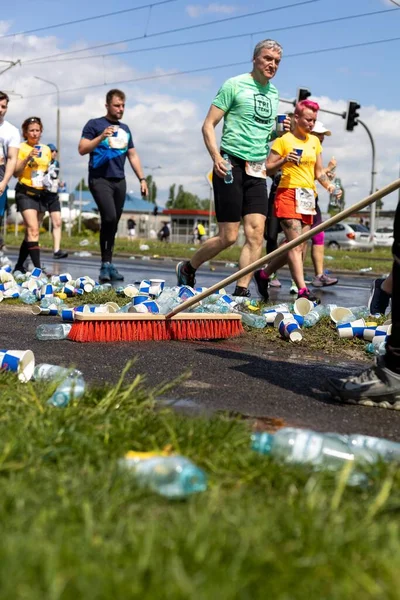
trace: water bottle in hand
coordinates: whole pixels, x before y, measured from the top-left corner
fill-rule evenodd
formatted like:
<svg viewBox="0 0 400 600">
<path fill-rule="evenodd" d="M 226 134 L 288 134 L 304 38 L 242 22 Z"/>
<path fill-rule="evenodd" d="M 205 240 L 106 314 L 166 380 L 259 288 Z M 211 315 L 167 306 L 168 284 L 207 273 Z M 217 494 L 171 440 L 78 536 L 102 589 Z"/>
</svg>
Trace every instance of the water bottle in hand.
<svg viewBox="0 0 400 600">
<path fill-rule="evenodd" d="M 206 475 L 203 471 L 188 459 L 180 455 L 165 456 L 149 453 L 143 453 L 129 452 L 119 463 L 123 468 L 127 468 L 133 471 L 136 479 L 141 487 L 147 487 L 161 495 L 170 498 L 183 498 L 196 493 L 205 491 L 207 487 Z"/>
<path fill-rule="evenodd" d="M 224 183 L 229 184 L 233 183 L 233 178 L 232 165 L 228 155 L 225 152 L 223 155 L 224 162 L 225 160 L 225 165 L 227 169 L 227 171 L 224 177 Z"/>
</svg>

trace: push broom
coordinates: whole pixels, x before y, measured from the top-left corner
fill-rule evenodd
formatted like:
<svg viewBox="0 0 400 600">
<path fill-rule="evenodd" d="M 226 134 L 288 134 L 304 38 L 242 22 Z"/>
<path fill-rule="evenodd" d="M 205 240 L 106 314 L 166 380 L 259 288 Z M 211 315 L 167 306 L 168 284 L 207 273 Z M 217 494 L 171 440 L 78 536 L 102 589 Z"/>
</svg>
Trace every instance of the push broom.
<svg viewBox="0 0 400 600">
<path fill-rule="evenodd" d="M 400 178 L 370 195 L 293 240 L 289 242 L 212 286 L 206 290 L 187 300 L 165 315 L 154 314 L 118 313 L 105 314 L 99 313 L 76 313 L 74 322 L 68 336 L 70 340 L 82 342 L 107 342 L 130 341 L 221 339 L 240 335 L 243 331 L 240 315 L 232 313 L 226 314 L 202 313 L 188 313 L 184 311 L 231 283 L 263 266 L 274 258 L 280 257 L 293 248 L 307 241 L 312 237 L 376 201 L 384 197 L 400 188 Z"/>
</svg>

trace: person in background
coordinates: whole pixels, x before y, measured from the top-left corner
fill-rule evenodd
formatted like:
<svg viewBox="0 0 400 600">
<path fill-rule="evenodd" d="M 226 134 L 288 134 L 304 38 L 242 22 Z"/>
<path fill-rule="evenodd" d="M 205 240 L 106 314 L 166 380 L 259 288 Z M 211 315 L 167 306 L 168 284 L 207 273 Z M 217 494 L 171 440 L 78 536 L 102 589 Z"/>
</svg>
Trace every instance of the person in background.
<svg viewBox="0 0 400 600">
<path fill-rule="evenodd" d="M 170 232 L 170 230 L 167 223 L 165 222 L 164 222 L 162 227 L 159 232 L 159 237 L 160 241 L 169 242 Z"/>
<path fill-rule="evenodd" d="M 7 194 L 8 184 L 15 171 L 20 143 L 20 135 L 18 129 L 9 122 L 4 119 L 8 109 L 9 97 L 5 92 L 0 91 L 0 252 L 5 244 L 2 236 L 3 230 L 3 221 L 7 206 Z"/>
<path fill-rule="evenodd" d="M 129 237 L 133 239 L 135 237 L 136 233 L 136 223 L 133 218 L 129 218 L 127 222 L 128 232 Z"/>
<path fill-rule="evenodd" d="M 382 356 L 378 356 L 375 365 L 363 370 L 361 373 L 342 378 L 333 378 L 326 380 L 326 388 L 333 397 L 340 402 L 370 406 L 376 406 L 399 410 L 400 406 L 400 200 L 397 206 L 394 224 L 394 241 L 392 249 L 394 259 L 390 282 L 392 289 L 387 291 L 392 293 L 392 330 L 386 341 L 386 353 Z M 373 292 L 382 288 L 382 282 L 380 286 L 376 284 L 377 280 L 373 283 Z"/>
<path fill-rule="evenodd" d="M 126 97 L 123 91 L 116 89 L 111 89 L 106 96 L 106 116 L 92 119 L 84 126 L 78 150 L 81 155 L 90 154 L 89 167 L 89 188 L 99 209 L 101 220 L 100 236 L 101 262 L 99 282 L 121 281 L 125 278 L 119 273 L 112 261 L 115 239 L 126 196 L 125 162 L 127 158 L 140 183 L 141 193 L 144 197 L 148 195 L 148 187 L 143 172 L 139 156 L 134 146 L 131 132 L 128 126 L 120 121 L 124 115 Z"/>
<path fill-rule="evenodd" d="M 206 231 L 204 226 L 202 223 L 198 223 L 197 228 L 197 237 L 200 244 L 204 243 L 203 242 L 203 240 L 206 234 Z"/>
<path fill-rule="evenodd" d="M 53 251 L 53 259 L 62 259 L 68 257 L 68 252 L 61 250 L 62 223 L 61 212 L 61 208 L 58 194 L 60 165 L 57 159 L 57 154 L 58 150 L 54 144 L 50 143 L 46 145 L 50 148 L 52 158 L 47 172 L 44 179 L 44 184 L 47 190 L 47 209 L 50 216 L 52 227 Z"/>
<path fill-rule="evenodd" d="M 30 117 L 22 123 L 22 134 L 25 141 L 20 146 L 15 172 L 18 182 L 15 189 L 17 210 L 21 213 L 25 227 L 25 236 L 20 248 L 18 259 L 13 271 L 27 272 L 23 264 L 29 256 L 34 266 L 41 269 L 40 257 L 39 234 L 40 224 L 47 209 L 47 192 L 44 186 L 44 178 L 49 168 L 52 159 L 50 147 L 40 144 L 43 127 L 40 117 Z"/>
</svg>

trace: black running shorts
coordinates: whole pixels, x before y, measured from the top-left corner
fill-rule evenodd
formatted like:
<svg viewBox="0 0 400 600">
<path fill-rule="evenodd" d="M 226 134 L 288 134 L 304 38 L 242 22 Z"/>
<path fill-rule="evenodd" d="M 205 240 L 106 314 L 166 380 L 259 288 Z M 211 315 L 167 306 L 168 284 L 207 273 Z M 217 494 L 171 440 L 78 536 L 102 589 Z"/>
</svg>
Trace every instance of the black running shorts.
<svg viewBox="0 0 400 600">
<path fill-rule="evenodd" d="M 267 195 L 266 180 L 262 178 L 252 177 L 246 174 L 245 169 L 245 161 L 234 156 L 228 154 L 232 165 L 233 179 L 233 183 L 227 185 L 222 178 L 213 173 L 213 185 L 216 216 L 219 223 L 229 222 L 233 223 L 240 222 L 245 215 L 252 214 L 256 214 L 267 215 Z"/>
</svg>

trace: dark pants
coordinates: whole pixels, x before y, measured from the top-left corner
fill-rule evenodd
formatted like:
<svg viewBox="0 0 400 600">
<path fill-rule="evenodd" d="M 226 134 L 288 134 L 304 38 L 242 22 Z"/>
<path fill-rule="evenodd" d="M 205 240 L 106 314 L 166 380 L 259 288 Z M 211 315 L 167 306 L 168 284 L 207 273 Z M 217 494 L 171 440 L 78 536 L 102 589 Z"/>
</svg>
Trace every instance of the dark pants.
<svg viewBox="0 0 400 600">
<path fill-rule="evenodd" d="M 400 202 L 398 202 L 394 223 L 394 241 L 392 249 L 394 261 L 393 264 L 393 282 L 392 305 L 392 331 L 387 343 L 385 361 L 387 367 L 400 375 Z"/>
<path fill-rule="evenodd" d="M 126 182 L 125 178 L 121 179 L 111 178 L 91 178 L 89 181 L 89 188 L 98 207 L 101 219 L 100 236 L 100 240 L 101 258 L 102 262 L 112 262 L 112 256 L 115 238 L 119 222 L 122 212 L 126 195 Z"/>
</svg>

